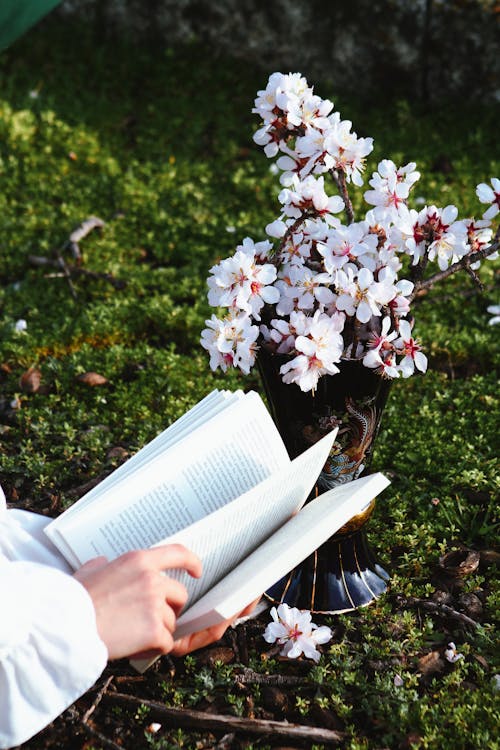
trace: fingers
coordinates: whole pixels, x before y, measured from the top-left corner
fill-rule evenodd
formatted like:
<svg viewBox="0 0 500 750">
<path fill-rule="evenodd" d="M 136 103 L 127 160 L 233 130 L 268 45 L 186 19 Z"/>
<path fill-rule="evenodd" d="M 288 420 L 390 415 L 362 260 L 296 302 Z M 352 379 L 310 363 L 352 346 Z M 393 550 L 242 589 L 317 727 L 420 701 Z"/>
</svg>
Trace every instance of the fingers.
<svg viewBox="0 0 500 750">
<path fill-rule="evenodd" d="M 192 552 L 182 545 L 176 544 L 170 544 L 166 545 L 158 546 L 145 551 L 154 566 L 159 570 L 164 570 L 176 568 L 180 568 L 185 570 L 192 576 L 197 578 L 201 576 L 202 568 L 202 564 L 199 558 Z"/>
<path fill-rule="evenodd" d="M 261 596 L 259 596 L 259 597 L 249 604 L 245 609 L 241 611 L 237 618 L 244 617 L 250 614 L 255 608 L 259 602 L 261 598 Z"/>
<path fill-rule="evenodd" d="M 216 641 L 220 640 L 229 626 L 231 625 L 235 618 L 232 618 L 223 622 L 199 632 L 189 635 L 175 641 L 171 654 L 175 656 L 183 656 L 191 652 L 204 647 Z"/>
<path fill-rule="evenodd" d="M 188 594 L 185 586 L 176 580 L 165 576 L 163 589 L 164 591 L 164 599 L 172 609 L 177 617 L 178 616 L 188 600 Z"/>
</svg>

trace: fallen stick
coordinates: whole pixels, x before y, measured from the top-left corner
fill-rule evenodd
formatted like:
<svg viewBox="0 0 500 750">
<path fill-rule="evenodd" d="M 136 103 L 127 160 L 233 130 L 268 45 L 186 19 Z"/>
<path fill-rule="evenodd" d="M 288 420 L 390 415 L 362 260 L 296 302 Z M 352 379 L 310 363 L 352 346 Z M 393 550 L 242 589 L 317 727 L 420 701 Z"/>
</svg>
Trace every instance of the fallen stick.
<svg viewBox="0 0 500 750">
<path fill-rule="evenodd" d="M 32 265 L 38 267 L 47 266 L 61 270 L 59 274 L 51 274 L 52 278 L 60 277 L 66 279 L 70 285 L 70 289 L 72 288 L 71 275 L 75 275 L 86 276 L 93 279 L 103 280 L 109 283 L 117 289 L 123 289 L 126 285 L 126 280 L 115 278 L 112 274 L 97 272 L 81 267 L 68 265 L 62 258 L 58 259 L 53 259 L 42 256 L 29 255 L 28 259 Z"/>
<path fill-rule="evenodd" d="M 295 676 L 276 674 L 261 674 L 249 668 L 245 668 L 234 675 L 235 681 L 244 684 L 262 684 L 272 686 L 278 686 L 303 685 L 307 682 L 304 678 Z"/>
<path fill-rule="evenodd" d="M 457 620 L 468 626 L 475 628 L 480 624 L 465 614 L 457 611 L 447 605 L 420 599 L 414 597 L 410 597 L 406 599 L 401 598 L 400 603 L 407 605 L 421 607 L 426 610 L 432 612 Z"/>
<path fill-rule="evenodd" d="M 87 710 L 82 718 L 82 723 L 87 724 L 88 720 L 99 704 L 107 690 L 110 684 L 114 678 L 113 674 L 106 679 L 104 683 L 98 691 L 96 697 L 93 702 L 89 709 Z"/>
<path fill-rule="evenodd" d="M 107 691 L 110 684 L 114 678 L 114 675 L 110 675 L 105 681 L 98 691 L 95 699 L 90 707 L 85 713 L 81 720 L 82 725 L 87 734 L 94 739 L 97 738 L 99 742 L 113 750 L 124 750 L 124 748 L 111 740 L 104 735 L 88 723 L 90 717 L 100 703 Z"/>
<path fill-rule="evenodd" d="M 251 719 L 236 717 L 230 715 L 212 714 L 185 708 L 172 708 L 153 701 L 119 693 L 106 693 L 104 700 L 123 705 L 128 705 L 134 708 L 143 705 L 150 709 L 149 717 L 163 721 L 174 726 L 194 730 L 205 730 L 220 731 L 228 733 L 228 731 L 261 736 L 265 735 L 285 738 L 293 740 L 305 740 L 311 744 L 317 743 L 336 744 L 342 741 L 345 737 L 345 733 L 324 728 L 271 720 Z"/>
</svg>

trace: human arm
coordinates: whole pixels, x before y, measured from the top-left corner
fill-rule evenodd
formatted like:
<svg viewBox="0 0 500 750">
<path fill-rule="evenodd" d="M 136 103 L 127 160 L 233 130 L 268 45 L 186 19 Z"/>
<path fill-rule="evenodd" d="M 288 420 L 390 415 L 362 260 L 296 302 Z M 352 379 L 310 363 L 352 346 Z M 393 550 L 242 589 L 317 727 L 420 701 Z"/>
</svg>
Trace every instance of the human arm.
<svg viewBox="0 0 500 750">
<path fill-rule="evenodd" d="M 42 729 L 91 687 L 104 669 L 108 658 L 107 650 L 97 631 L 94 607 L 86 590 L 69 575 L 52 567 L 34 562 L 7 561 L 0 556 L 0 748 L 8 748 L 20 744 Z"/>
<path fill-rule="evenodd" d="M 74 576 L 38 562 L 10 561 L 0 555 L 0 748 L 8 748 L 20 744 L 42 729 L 91 687 L 104 669 L 108 659 L 129 655 L 144 648 L 154 648 L 158 654 L 171 650 L 176 615 L 185 601 L 185 591 L 182 585 L 160 574 L 164 567 L 185 567 L 195 575 L 199 573 L 199 560 L 185 549 L 170 547 L 167 552 L 141 551 L 127 554 L 110 564 L 101 558 L 90 562 Z"/>
</svg>

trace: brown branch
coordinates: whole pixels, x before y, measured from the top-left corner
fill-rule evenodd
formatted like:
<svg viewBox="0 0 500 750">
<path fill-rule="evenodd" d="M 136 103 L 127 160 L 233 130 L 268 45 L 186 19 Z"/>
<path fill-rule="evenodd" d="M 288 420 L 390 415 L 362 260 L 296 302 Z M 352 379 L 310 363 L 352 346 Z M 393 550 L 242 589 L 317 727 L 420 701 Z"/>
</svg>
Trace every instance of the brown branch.
<svg viewBox="0 0 500 750">
<path fill-rule="evenodd" d="M 62 270 L 64 276 L 68 284 L 73 299 L 77 299 L 77 294 L 71 278 L 71 273 L 67 265 L 59 251 L 57 251 L 56 255 L 56 259 L 58 267 Z"/>
<path fill-rule="evenodd" d="M 111 284 L 114 288 L 119 289 L 123 289 L 126 285 L 126 281 L 122 279 L 119 279 L 108 273 L 102 273 L 93 271 L 80 267 L 71 266 L 70 269 L 73 274 L 86 276 L 94 279 L 101 280 L 105 281 Z"/>
<path fill-rule="evenodd" d="M 424 280 L 416 282 L 413 292 L 408 298 L 410 302 L 414 299 L 416 295 L 424 289 L 428 289 L 436 283 L 441 281 L 460 270 L 466 270 L 472 264 L 487 257 L 500 249 L 500 241 L 496 238 L 492 244 L 462 258 L 458 261 L 447 268 L 439 272 Z"/>
<path fill-rule="evenodd" d="M 105 700 L 134 708 L 145 704 L 150 710 L 149 716 L 174 726 L 194 730 L 228 731 L 260 736 L 274 736 L 286 738 L 290 740 L 303 740 L 310 744 L 318 743 L 337 744 L 345 738 L 345 733 L 318 727 L 290 723 L 271 720 L 253 719 L 242 718 L 229 715 L 211 714 L 193 710 L 167 707 L 157 702 L 119 693 L 114 693 L 105 695 Z"/>
<path fill-rule="evenodd" d="M 339 191 L 345 207 L 348 222 L 346 223 L 351 224 L 354 220 L 354 210 L 348 193 L 345 172 L 340 169 L 336 171 L 332 170 L 331 173 L 339 189 Z"/>
<path fill-rule="evenodd" d="M 61 269 L 63 275 L 71 286 L 72 290 L 72 296 L 76 298 L 76 293 L 71 281 L 71 275 L 78 275 L 85 276 L 99 280 L 103 280 L 111 284 L 115 289 L 122 289 L 126 286 L 126 282 L 122 279 L 118 279 L 110 274 L 92 271 L 81 267 L 69 265 L 59 255 L 57 259 L 48 258 L 44 256 L 37 256 L 31 255 L 27 257 L 31 264 L 38 267 L 46 266 Z"/>
<path fill-rule="evenodd" d="M 88 721 L 88 720 L 99 704 L 100 703 L 110 684 L 114 678 L 114 675 L 110 675 L 104 682 L 100 689 L 98 691 L 95 699 L 90 707 L 86 712 L 82 718 L 82 721 L 85 725 Z"/>
<path fill-rule="evenodd" d="M 306 682 L 303 678 L 294 676 L 277 674 L 272 674 L 268 675 L 259 673 L 249 668 L 245 668 L 240 672 L 235 675 L 235 681 L 244 684 L 263 684 L 271 686 L 295 686 L 302 685 Z"/>
<path fill-rule="evenodd" d="M 447 605 L 420 599 L 414 597 L 402 598 L 404 597 L 398 598 L 400 602 L 405 605 L 415 606 L 440 615 L 454 619 L 470 627 L 475 628 L 479 627 L 479 623 L 463 613 L 456 611 Z"/>
<path fill-rule="evenodd" d="M 107 692 L 108 688 L 114 677 L 114 675 L 110 675 L 104 682 L 100 689 L 98 691 L 95 699 L 90 707 L 85 713 L 81 720 L 82 725 L 87 734 L 92 737 L 98 739 L 100 743 L 115 750 L 124 750 L 123 746 L 117 744 L 102 734 L 88 723 L 90 717 L 97 707 Z"/>
<path fill-rule="evenodd" d="M 83 723 L 82 725 L 85 731 L 91 738 L 99 740 L 99 743 L 114 750 L 127 750 L 123 745 L 119 745 L 88 724 Z"/>
</svg>

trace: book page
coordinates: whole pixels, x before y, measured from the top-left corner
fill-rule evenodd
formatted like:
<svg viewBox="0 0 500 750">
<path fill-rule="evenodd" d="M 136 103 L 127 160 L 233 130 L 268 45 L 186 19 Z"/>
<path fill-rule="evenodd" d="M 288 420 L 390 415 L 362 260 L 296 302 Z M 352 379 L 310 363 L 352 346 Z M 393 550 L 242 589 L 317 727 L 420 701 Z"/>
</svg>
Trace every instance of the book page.
<svg viewBox="0 0 500 750">
<path fill-rule="evenodd" d="M 185 584 L 189 594 L 188 606 L 190 606 L 247 555 L 273 533 L 300 509 L 309 495 L 319 474 L 327 459 L 336 435 L 336 430 L 328 434 L 289 464 L 247 492 L 210 515 L 161 542 L 183 544 L 199 556 L 203 565 L 203 573 L 200 579 L 194 579 L 182 570 L 169 571 L 169 575 Z"/>
<path fill-rule="evenodd" d="M 97 555 L 104 555 L 112 559 L 131 549 L 145 548 L 191 524 L 234 499 L 281 467 L 290 463 L 285 447 L 269 414 L 260 397 L 254 393 L 249 393 L 181 441 L 170 448 L 167 455 L 157 457 L 102 495 L 98 502 L 89 504 L 79 514 L 60 517 L 51 538 L 64 555 L 68 547 L 60 544 L 61 535 L 80 564 Z"/>
<path fill-rule="evenodd" d="M 390 483 L 386 477 L 378 473 L 345 484 L 326 492 L 304 506 L 301 510 L 230 573 L 178 619 L 175 637 L 180 637 L 221 622 L 235 615 L 291 570 L 322 544 L 353 516 L 360 512 L 380 492 Z"/>
</svg>

